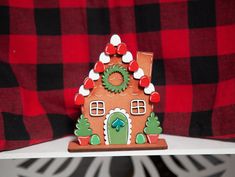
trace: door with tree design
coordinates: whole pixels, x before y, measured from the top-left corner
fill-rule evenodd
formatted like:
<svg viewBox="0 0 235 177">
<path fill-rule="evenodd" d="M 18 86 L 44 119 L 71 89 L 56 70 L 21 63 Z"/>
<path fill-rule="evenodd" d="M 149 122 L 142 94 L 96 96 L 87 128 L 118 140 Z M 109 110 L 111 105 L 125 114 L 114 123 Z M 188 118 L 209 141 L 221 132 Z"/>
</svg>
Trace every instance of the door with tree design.
<svg viewBox="0 0 235 177">
<path fill-rule="evenodd" d="M 122 111 L 111 111 L 106 117 L 106 123 L 105 127 L 106 133 L 106 138 L 108 142 L 105 144 L 129 144 L 130 134 L 130 126 L 129 115 L 124 113 L 123 109 Z"/>
</svg>

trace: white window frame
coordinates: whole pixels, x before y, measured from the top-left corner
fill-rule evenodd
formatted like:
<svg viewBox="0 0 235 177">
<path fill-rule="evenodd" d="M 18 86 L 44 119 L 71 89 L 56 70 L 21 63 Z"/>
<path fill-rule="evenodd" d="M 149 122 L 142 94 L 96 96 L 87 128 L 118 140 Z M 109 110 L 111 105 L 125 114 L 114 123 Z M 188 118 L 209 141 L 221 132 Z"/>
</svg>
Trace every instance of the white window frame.
<svg viewBox="0 0 235 177">
<path fill-rule="evenodd" d="M 90 111 L 90 115 L 96 117 L 102 116 L 105 115 L 105 102 L 103 101 L 92 101 L 91 100 L 89 109 Z M 99 114 L 99 110 L 101 110 L 104 112 L 101 114 Z M 91 112 L 93 111 L 91 110 L 95 110 L 95 114 Z M 99 107 L 100 102 L 102 105 L 102 107 Z M 95 106 L 92 106 L 92 104 L 95 104 Z"/>
<path fill-rule="evenodd" d="M 140 100 L 136 99 L 137 100 L 132 100 L 131 103 L 131 114 L 136 115 L 144 115 L 146 112 L 146 102 L 144 100 Z M 144 110 L 144 112 L 140 112 L 140 108 L 143 108 Z M 136 104 L 136 106 L 133 106 L 134 101 Z M 134 109 L 138 111 L 137 112 L 133 112 Z M 140 105 L 140 103 L 143 103 L 143 105 Z"/>
</svg>

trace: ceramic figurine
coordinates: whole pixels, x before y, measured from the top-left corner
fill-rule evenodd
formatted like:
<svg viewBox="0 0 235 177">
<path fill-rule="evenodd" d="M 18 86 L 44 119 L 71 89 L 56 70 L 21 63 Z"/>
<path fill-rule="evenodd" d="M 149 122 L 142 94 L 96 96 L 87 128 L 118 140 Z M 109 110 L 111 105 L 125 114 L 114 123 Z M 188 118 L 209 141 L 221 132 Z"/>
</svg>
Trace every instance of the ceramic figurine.
<svg viewBox="0 0 235 177">
<path fill-rule="evenodd" d="M 74 133 L 78 139 L 69 143 L 68 151 L 72 152 L 89 151 L 122 150 L 155 149 L 167 149 L 167 145 L 165 139 L 159 139 L 159 135 L 162 131 L 157 115 L 153 112 L 153 108 L 160 100 L 160 96 L 151 82 L 152 65 L 153 59 L 153 54 L 148 52 L 138 52 L 135 60 L 124 42 L 122 42 L 119 36 L 115 34 L 111 37 L 110 41 L 99 56 L 99 60 L 90 71 L 87 78 L 85 78 L 83 83 L 75 96 L 75 104 L 81 108 L 82 115 L 78 118 Z"/>
</svg>

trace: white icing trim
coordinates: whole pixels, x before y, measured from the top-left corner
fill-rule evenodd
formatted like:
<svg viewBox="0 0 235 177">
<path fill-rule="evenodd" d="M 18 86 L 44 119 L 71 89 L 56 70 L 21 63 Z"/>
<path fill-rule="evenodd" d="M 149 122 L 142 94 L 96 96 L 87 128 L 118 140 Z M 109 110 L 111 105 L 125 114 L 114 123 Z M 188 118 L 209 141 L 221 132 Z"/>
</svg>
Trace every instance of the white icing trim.
<svg viewBox="0 0 235 177">
<path fill-rule="evenodd" d="M 134 96 L 140 95 L 137 93 L 132 93 L 133 97 Z"/>
<path fill-rule="evenodd" d="M 131 114 L 134 115 L 144 115 L 146 112 L 146 102 L 144 100 L 140 100 L 137 99 L 133 100 L 131 102 Z M 140 108 L 143 108 L 144 110 L 144 112 L 140 112 Z M 137 109 L 137 112 L 133 112 L 133 109 Z M 136 106 L 133 106 L 133 103 L 136 102 Z M 144 104 L 142 105 L 138 104 L 141 102 Z"/>
<path fill-rule="evenodd" d="M 109 63 L 110 61 L 110 56 L 105 54 L 106 53 L 102 52 L 99 57 L 99 61 L 100 61 L 105 64 Z"/>
<path fill-rule="evenodd" d="M 101 95 L 93 94 L 95 95 L 95 96 L 99 98 L 103 96 Z"/>
<path fill-rule="evenodd" d="M 144 77 L 144 72 L 142 68 L 138 68 L 138 70 L 133 73 L 133 77 L 136 79 L 140 79 L 143 75 Z"/>
<path fill-rule="evenodd" d="M 122 62 L 125 63 L 129 63 L 133 60 L 133 56 L 132 56 L 131 52 L 127 51 L 126 54 L 125 53 L 122 57 Z"/>
<path fill-rule="evenodd" d="M 130 144 L 131 142 L 131 137 L 132 127 L 131 120 L 129 115 L 124 109 L 116 108 L 114 110 L 110 110 L 110 112 L 106 115 L 106 119 L 104 121 L 104 136 L 105 144 L 108 145 L 109 145 L 108 132 L 107 128 L 108 124 L 108 120 L 111 114 L 116 113 L 114 112 L 119 112 L 123 113 L 126 117 L 128 121 L 128 126 L 129 128 L 128 133 L 127 144 Z"/>
<path fill-rule="evenodd" d="M 105 96 L 112 97 L 115 95 L 113 94 L 108 94 Z"/>
<path fill-rule="evenodd" d="M 150 94 L 155 91 L 155 88 L 153 84 L 151 83 L 150 82 L 149 86 L 144 88 L 144 93 L 146 94 Z"/>
<path fill-rule="evenodd" d="M 105 102 L 103 101 L 98 101 L 94 100 L 96 101 L 91 101 L 90 104 L 89 108 L 90 112 L 90 116 L 98 117 L 101 116 L 105 115 Z M 96 114 L 93 114 L 92 111 L 94 108 L 96 110 Z M 103 113 L 101 114 L 99 114 L 99 110 L 103 110 Z M 94 107 L 92 107 L 93 102 L 94 103 L 97 105 Z M 99 103 L 102 103 L 102 107 L 99 107 Z"/>
<path fill-rule="evenodd" d="M 90 94 L 90 90 L 89 89 L 85 89 L 84 86 L 85 85 L 81 85 L 79 89 L 79 94 L 83 95 L 84 96 L 88 96 Z"/>
<path fill-rule="evenodd" d="M 114 46 L 118 46 L 121 42 L 121 37 L 120 39 L 119 35 L 115 34 L 113 35 L 112 35 L 110 39 L 110 43 L 114 45 Z"/>
<path fill-rule="evenodd" d="M 90 70 L 89 74 L 89 78 L 91 78 L 93 80 L 98 80 L 100 76 L 99 73 L 94 72 L 93 68 L 92 70 Z"/>
</svg>

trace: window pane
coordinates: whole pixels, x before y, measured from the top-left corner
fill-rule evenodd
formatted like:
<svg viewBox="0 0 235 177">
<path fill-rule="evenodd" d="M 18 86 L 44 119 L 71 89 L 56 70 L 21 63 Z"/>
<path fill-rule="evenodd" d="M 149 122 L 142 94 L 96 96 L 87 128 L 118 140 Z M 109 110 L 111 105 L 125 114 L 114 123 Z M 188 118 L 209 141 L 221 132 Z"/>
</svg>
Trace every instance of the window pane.
<svg viewBox="0 0 235 177">
<path fill-rule="evenodd" d="M 131 114 L 136 115 L 142 115 L 146 113 L 146 104 L 144 100 L 132 100 L 131 103 Z"/>
<path fill-rule="evenodd" d="M 103 102 L 98 102 L 98 108 L 103 108 Z"/>
<path fill-rule="evenodd" d="M 139 113 L 145 113 L 145 107 L 140 107 L 139 109 Z"/>
<path fill-rule="evenodd" d="M 138 113 L 138 109 L 137 108 L 133 108 L 132 111 L 132 113 Z"/>
<path fill-rule="evenodd" d="M 92 102 L 91 105 L 92 109 L 93 108 L 97 107 L 97 103 L 96 102 Z"/>
<path fill-rule="evenodd" d="M 137 105 L 137 101 L 133 101 L 132 103 L 132 107 L 136 107 Z"/>
<path fill-rule="evenodd" d="M 139 101 L 139 106 L 144 106 L 144 102 L 143 101 Z"/>
<path fill-rule="evenodd" d="M 104 111 L 103 109 L 99 109 L 98 112 L 99 115 L 101 115 L 105 112 Z"/>
<path fill-rule="evenodd" d="M 90 115 L 93 116 L 101 116 L 105 114 L 105 103 L 102 101 L 94 101 L 90 102 Z"/>
<path fill-rule="evenodd" d="M 97 113 L 96 109 L 92 109 L 91 112 L 92 115 L 96 115 Z"/>
</svg>

